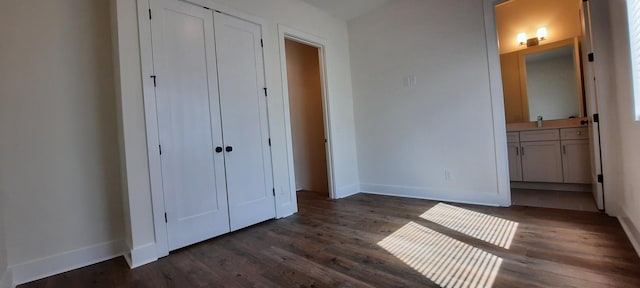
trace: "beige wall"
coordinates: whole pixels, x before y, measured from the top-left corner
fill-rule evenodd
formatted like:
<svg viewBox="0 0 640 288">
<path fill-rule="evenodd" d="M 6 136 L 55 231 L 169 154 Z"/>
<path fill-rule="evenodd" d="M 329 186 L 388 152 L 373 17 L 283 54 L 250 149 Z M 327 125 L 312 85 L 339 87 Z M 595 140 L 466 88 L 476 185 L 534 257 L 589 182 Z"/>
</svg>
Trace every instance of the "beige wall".
<svg viewBox="0 0 640 288">
<path fill-rule="evenodd" d="M 525 114 L 523 110 L 523 102 L 521 90 L 521 82 L 519 56 L 519 52 L 511 52 L 511 53 L 500 54 L 504 99 L 506 122 L 511 123 L 527 122 L 529 120 L 525 120 Z"/>
<path fill-rule="evenodd" d="M 582 4 L 581 0 L 512 0 L 500 5 L 496 6 L 496 17 L 500 48 L 500 53 L 507 53 L 525 48 L 527 46 L 519 46 L 517 42 L 517 34 L 521 32 L 525 32 L 528 38 L 536 37 L 537 29 L 541 27 L 546 27 L 548 31 L 548 38 L 547 43 L 553 42 L 580 36 L 582 32 L 581 20 L 579 14 L 579 10 Z"/>
<path fill-rule="evenodd" d="M 3 207 L 5 211 L 8 260 L 10 266 L 30 265 L 42 259 L 122 239 L 123 224 L 117 143 L 116 122 L 108 1 L 64 0 L 39 1 L 33 0 L 6 0 L 0 2 L 0 112 L 0 190 L 4 192 Z"/>
<path fill-rule="evenodd" d="M 308 190 L 328 193 L 327 168 L 325 144 L 321 79 L 319 57 L 317 48 L 286 39 L 286 57 L 288 77 L 289 100 L 290 104 L 296 185 L 298 190 Z"/>
</svg>

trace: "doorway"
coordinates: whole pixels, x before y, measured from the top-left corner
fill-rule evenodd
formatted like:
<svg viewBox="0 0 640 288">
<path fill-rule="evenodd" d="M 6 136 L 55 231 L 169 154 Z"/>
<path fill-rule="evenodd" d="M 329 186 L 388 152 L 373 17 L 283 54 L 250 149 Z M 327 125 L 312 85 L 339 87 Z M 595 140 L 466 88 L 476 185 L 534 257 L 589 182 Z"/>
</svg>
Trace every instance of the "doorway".
<svg viewBox="0 0 640 288">
<path fill-rule="evenodd" d="M 321 49 L 290 38 L 285 38 L 286 73 L 289 99 L 290 119 L 295 181 L 295 191 L 317 193 L 330 198 L 330 184 L 327 140 L 324 98 L 322 59 Z"/>
<path fill-rule="evenodd" d="M 589 211 L 604 210 L 602 184 L 600 174 L 599 136 L 597 117 L 590 117 L 597 113 L 596 96 L 592 91 L 594 83 L 583 79 L 590 79 L 590 65 L 588 61 L 590 34 L 585 28 L 589 22 L 588 7 L 583 7 L 583 0 L 553 1 L 514 0 L 510 1 L 494 1 L 497 31 L 499 46 L 506 125 L 508 159 L 512 205 L 519 205 Z M 576 8 L 584 13 L 575 14 Z"/>
</svg>

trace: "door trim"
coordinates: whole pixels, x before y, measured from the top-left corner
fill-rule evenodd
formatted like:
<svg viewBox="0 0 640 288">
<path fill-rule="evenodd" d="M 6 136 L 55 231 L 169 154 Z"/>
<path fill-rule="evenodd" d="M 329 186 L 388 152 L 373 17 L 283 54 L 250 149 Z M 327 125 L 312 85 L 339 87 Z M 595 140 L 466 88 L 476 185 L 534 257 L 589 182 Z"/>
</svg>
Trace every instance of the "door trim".
<svg viewBox="0 0 640 288">
<path fill-rule="evenodd" d="M 282 76 L 283 102 L 285 118 L 285 127 L 289 176 L 289 187 L 291 194 L 292 203 L 297 203 L 295 176 L 295 171 L 293 151 L 293 141 L 291 123 L 290 108 L 285 45 L 285 40 L 288 39 L 314 47 L 319 49 L 319 59 L 320 65 L 324 124 L 325 136 L 327 140 L 325 152 L 327 161 L 327 169 L 329 192 L 329 199 L 337 199 L 335 183 L 333 148 L 334 145 L 331 128 L 331 114 L 329 92 L 327 61 L 327 41 L 319 37 L 279 24 L 278 29 L 280 48 L 280 57 Z M 295 211 L 297 211 L 297 204 L 295 207 Z"/>
</svg>

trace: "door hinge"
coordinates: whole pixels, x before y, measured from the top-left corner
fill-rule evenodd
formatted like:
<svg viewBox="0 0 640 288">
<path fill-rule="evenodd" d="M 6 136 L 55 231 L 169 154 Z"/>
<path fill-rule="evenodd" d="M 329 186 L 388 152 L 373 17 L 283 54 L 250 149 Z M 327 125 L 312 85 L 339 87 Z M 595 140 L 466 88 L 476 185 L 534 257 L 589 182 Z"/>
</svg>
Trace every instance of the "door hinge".
<svg viewBox="0 0 640 288">
<path fill-rule="evenodd" d="M 595 57 L 593 52 L 591 53 L 589 53 L 588 56 L 588 60 L 589 62 L 593 62 L 595 61 Z"/>
<path fill-rule="evenodd" d="M 159 154 L 162 155 L 162 149 L 160 144 L 159 147 Z"/>
<path fill-rule="evenodd" d="M 600 123 L 599 118 L 599 113 L 597 113 L 593 115 L 593 122 L 596 123 Z"/>
<path fill-rule="evenodd" d="M 272 145 L 271 140 L 271 138 L 269 138 L 268 141 L 268 145 L 271 146 Z"/>
<path fill-rule="evenodd" d="M 264 89 L 263 87 L 265 96 L 266 98 L 268 95 L 268 88 L 265 87 Z"/>
<path fill-rule="evenodd" d="M 274 196 L 276 196 L 275 188 L 272 189 L 273 195 Z"/>
<path fill-rule="evenodd" d="M 598 183 L 604 183 L 604 179 L 603 174 L 599 174 L 597 177 Z"/>
<path fill-rule="evenodd" d="M 260 41 L 261 47 L 264 47 L 264 42 L 262 38 Z"/>
<path fill-rule="evenodd" d="M 149 18 L 151 21 L 152 17 L 152 12 L 150 8 L 148 11 L 149 15 Z"/>
<path fill-rule="evenodd" d="M 166 223 L 168 223 L 168 219 L 166 211 L 164 214 L 165 222 Z"/>
<path fill-rule="evenodd" d="M 157 87 L 157 83 L 156 81 L 157 77 L 156 75 L 152 75 L 149 77 L 153 79 L 153 83 L 154 87 Z"/>
</svg>

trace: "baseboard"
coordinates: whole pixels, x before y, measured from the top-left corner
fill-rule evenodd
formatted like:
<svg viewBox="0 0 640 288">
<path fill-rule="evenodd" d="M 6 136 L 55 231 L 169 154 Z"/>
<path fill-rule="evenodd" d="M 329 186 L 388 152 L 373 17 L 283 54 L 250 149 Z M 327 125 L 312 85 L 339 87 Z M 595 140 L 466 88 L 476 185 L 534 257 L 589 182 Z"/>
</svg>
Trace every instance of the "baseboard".
<svg viewBox="0 0 640 288">
<path fill-rule="evenodd" d="M 129 249 L 132 251 L 124 254 L 124 257 L 131 269 L 133 269 L 158 260 L 157 253 L 157 248 L 155 243 L 150 243 L 134 249 Z"/>
<path fill-rule="evenodd" d="M 94 264 L 124 255 L 126 247 L 123 241 L 118 240 L 87 247 L 42 258 L 25 263 L 16 265 L 10 267 L 12 274 L 12 280 L 15 285 L 19 285 L 51 276 Z"/>
<path fill-rule="evenodd" d="M 404 197 L 409 198 L 431 200 L 437 201 L 469 204 L 499 207 L 501 202 L 497 192 L 476 192 L 450 191 L 427 189 L 415 187 L 395 186 L 371 184 L 362 184 L 361 189 L 363 193 L 390 196 Z"/>
<path fill-rule="evenodd" d="M 640 230 L 634 224 L 628 216 L 625 211 L 621 211 L 622 216 L 617 216 L 620 223 L 637 253 L 640 257 Z"/>
<path fill-rule="evenodd" d="M 13 282 L 12 277 L 11 271 L 12 270 L 8 269 L 1 275 L 0 276 L 0 288 L 14 288 L 15 286 Z"/>
<path fill-rule="evenodd" d="M 360 185 L 356 184 L 352 184 L 354 185 L 344 186 L 337 189 L 336 198 L 337 199 L 345 198 L 359 193 L 361 192 Z"/>
<path fill-rule="evenodd" d="M 542 190 L 561 191 L 584 192 L 592 192 L 592 184 L 575 184 L 553 183 L 547 183 L 525 182 L 511 182 L 511 188 L 522 189 Z"/>
</svg>

